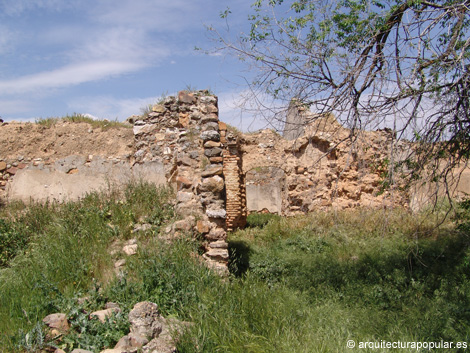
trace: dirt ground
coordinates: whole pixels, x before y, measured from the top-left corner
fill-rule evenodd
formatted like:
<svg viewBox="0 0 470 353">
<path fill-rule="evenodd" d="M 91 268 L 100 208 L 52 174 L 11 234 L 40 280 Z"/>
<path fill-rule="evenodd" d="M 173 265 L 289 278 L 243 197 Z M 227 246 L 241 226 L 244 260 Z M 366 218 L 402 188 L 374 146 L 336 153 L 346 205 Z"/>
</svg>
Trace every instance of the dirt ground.
<svg viewBox="0 0 470 353">
<path fill-rule="evenodd" d="M 75 154 L 86 155 L 98 155 L 122 157 L 133 153 L 133 143 L 134 137 L 132 128 L 118 127 L 120 128 L 110 128 L 104 131 L 100 128 L 93 129 L 88 123 L 81 123 L 60 122 L 49 127 L 35 123 L 4 123 L 0 125 L 0 160 L 14 160 L 21 156 L 26 160 L 36 158 L 49 159 L 53 160 Z"/>
</svg>

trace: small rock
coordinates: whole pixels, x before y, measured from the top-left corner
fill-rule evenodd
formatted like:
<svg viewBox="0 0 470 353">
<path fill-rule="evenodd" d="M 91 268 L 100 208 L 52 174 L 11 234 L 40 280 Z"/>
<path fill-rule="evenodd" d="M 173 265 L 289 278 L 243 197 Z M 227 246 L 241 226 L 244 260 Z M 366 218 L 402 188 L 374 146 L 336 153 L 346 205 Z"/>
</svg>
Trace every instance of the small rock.
<svg viewBox="0 0 470 353">
<path fill-rule="evenodd" d="M 218 122 L 219 126 L 219 130 L 227 130 L 227 124 L 221 121 Z"/>
<path fill-rule="evenodd" d="M 216 131 L 208 130 L 210 131 L 204 131 L 201 135 L 201 139 L 204 141 L 212 140 L 213 141 L 220 141 L 220 134 Z"/>
<path fill-rule="evenodd" d="M 196 229 L 199 233 L 204 234 L 209 233 L 210 229 L 210 222 L 209 222 L 202 220 L 198 220 L 196 225 Z"/>
<path fill-rule="evenodd" d="M 194 162 L 193 161 L 193 160 L 188 157 L 182 157 L 182 158 L 178 160 L 178 164 L 182 165 L 191 166 L 192 166 Z"/>
<path fill-rule="evenodd" d="M 97 317 L 99 321 L 103 323 L 105 322 L 107 317 L 111 316 L 113 313 L 117 313 L 121 312 L 121 309 L 118 307 L 114 307 L 110 308 L 93 312 L 89 315 L 92 317 Z"/>
<path fill-rule="evenodd" d="M 209 268 L 213 270 L 218 274 L 223 277 L 227 277 L 229 275 L 229 271 L 226 263 L 224 262 L 222 262 L 216 261 L 206 257 L 205 260 L 206 264 Z"/>
<path fill-rule="evenodd" d="M 204 177 L 208 177 L 216 175 L 222 175 L 223 173 L 223 167 L 220 165 L 210 165 L 202 172 L 201 176 Z"/>
<path fill-rule="evenodd" d="M 226 211 L 223 209 L 209 209 L 207 210 L 206 211 L 206 215 L 211 218 L 218 218 L 225 219 L 226 217 Z"/>
<path fill-rule="evenodd" d="M 158 104 L 152 106 L 152 112 L 160 113 L 164 113 L 166 110 L 165 106 Z"/>
<path fill-rule="evenodd" d="M 222 163 L 223 161 L 223 157 L 217 156 L 219 157 L 210 157 L 209 160 L 211 163 Z"/>
<path fill-rule="evenodd" d="M 213 157 L 220 156 L 222 154 L 223 150 L 221 148 L 217 147 L 213 148 L 205 149 L 204 154 L 205 156 L 209 157 Z"/>
<path fill-rule="evenodd" d="M 200 98 L 200 102 L 206 104 L 217 104 L 217 98 L 211 95 L 207 95 L 209 96 L 203 96 Z"/>
<path fill-rule="evenodd" d="M 70 328 L 70 326 L 67 319 L 66 314 L 60 313 L 54 313 L 56 314 L 51 314 L 47 316 L 42 320 L 48 327 L 52 329 L 56 329 L 61 332 L 63 333 L 67 332 Z"/>
<path fill-rule="evenodd" d="M 93 353 L 92 351 L 80 349 L 74 349 L 74 350 L 70 352 L 72 353 Z"/>
<path fill-rule="evenodd" d="M 204 145 L 205 148 L 209 148 L 220 147 L 221 145 L 221 143 L 219 142 L 208 140 L 210 141 L 205 142 Z"/>
<path fill-rule="evenodd" d="M 178 190 L 181 190 L 183 188 L 188 188 L 192 187 L 192 181 L 186 178 L 181 176 L 177 176 L 176 179 L 177 186 Z"/>
<path fill-rule="evenodd" d="M 153 225 L 146 223 L 142 224 L 138 224 L 134 225 L 134 227 L 132 231 L 132 233 L 140 232 L 140 231 L 144 232 L 149 230 L 153 227 L 151 226 Z"/>
<path fill-rule="evenodd" d="M 126 245 L 133 245 L 137 244 L 137 240 L 136 238 L 132 238 L 128 240 L 127 240 L 125 244 Z"/>
<path fill-rule="evenodd" d="M 202 125 L 202 130 L 205 131 L 211 131 L 218 132 L 218 123 L 216 122 L 207 122 Z"/>
<path fill-rule="evenodd" d="M 216 175 L 216 176 L 211 177 L 203 179 L 203 180 L 200 187 L 200 191 L 204 192 L 208 192 L 217 193 L 223 191 L 225 185 L 224 180 L 220 176 Z"/>
<path fill-rule="evenodd" d="M 122 267 L 126 264 L 126 260 L 124 259 L 119 259 L 121 260 L 117 260 L 114 265 L 114 268 L 118 268 Z"/>
<path fill-rule="evenodd" d="M 142 350 L 143 353 L 175 353 L 176 351 L 176 346 L 174 342 L 171 338 L 171 337 L 166 336 L 164 337 L 159 337 L 154 339 L 147 344 Z"/>
<path fill-rule="evenodd" d="M 224 229 L 220 228 L 214 228 L 210 230 L 209 233 L 205 235 L 205 238 L 209 240 L 214 240 L 225 239 L 226 235 L 226 233 Z"/>
<path fill-rule="evenodd" d="M 134 245 L 128 245 L 124 246 L 122 250 L 126 255 L 131 256 L 136 254 L 137 253 L 138 245 L 136 244 L 132 244 Z"/>
<path fill-rule="evenodd" d="M 195 220 L 193 216 L 190 216 L 185 219 L 178 221 L 174 223 L 174 230 L 179 231 L 187 231 L 189 232 L 192 228 L 194 224 Z"/>
<path fill-rule="evenodd" d="M 177 196 L 177 201 L 180 202 L 187 202 L 194 198 L 194 194 L 190 192 L 178 191 Z"/>
<path fill-rule="evenodd" d="M 209 243 L 209 248 L 216 249 L 228 249 L 228 243 L 224 240 L 217 240 L 217 241 Z"/>
<path fill-rule="evenodd" d="M 203 124 L 209 122 L 218 122 L 218 118 L 217 114 L 214 114 L 217 112 L 208 112 L 211 114 L 208 114 L 203 116 L 201 121 Z M 207 112 L 209 111 L 205 111 Z"/>
<path fill-rule="evenodd" d="M 196 102 L 196 100 L 193 94 L 187 91 L 181 91 L 179 92 L 178 93 L 178 99 L 181 103 L 192 104 Z"/>
<path fill-rule="evenodd" d="M 17 172 L 18 168 L 16 167 L 12 167 L 8 169 L 7 168 L 6 172 L 12 175 L 15 175 Z"/>
<path fill-rule="evenodd" d="M 228 261 L 229 257 L 229 254 L 227 249 L 223 249 L 219 248 L 213 249 L 212 248 L 204 254 L 204 257 L 208 257 L 214 260 L 227 261 Z"/>
<path fill-rule="evenodd" d="M 122 337 L 117 343 L 114 348 L 115 349 L 119 349 L 123 351 L 127 351 L 133 348 L 140 348 L 149 342 L 149 339 L 143 336 L 133 333 L 131 333 L 127 335 Z"/>
</svg>

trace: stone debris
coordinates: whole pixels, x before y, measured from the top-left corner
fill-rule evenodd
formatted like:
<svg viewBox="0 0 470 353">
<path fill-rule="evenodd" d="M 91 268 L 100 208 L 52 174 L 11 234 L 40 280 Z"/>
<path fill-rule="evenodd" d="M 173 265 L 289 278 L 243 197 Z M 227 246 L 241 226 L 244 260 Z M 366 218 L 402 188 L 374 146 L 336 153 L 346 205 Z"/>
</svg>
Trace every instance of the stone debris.
<svg viewBox="0 0 470 353">
<path fill-rule="evenodd" d="M 176 352 L 176 340 L 178 335 L 182 334 L 185 328 L 191 324 L 174 319 L 166 319 L 162 317 L 155 303 L 147 302 L 142 302 L 136 304 L 129 314 L 130 329 L 130 333 L 120 339 L 113 349 L 102 350 L 101 353 L 134 353 L 138 352 L 153 353 L 172 353 Z"/>
<path fill-rule="evenodd" d="M 152 353 L 172 353 L 176 352 L 176 343 L 179 335 L 183 333 L 192 324 L 172 318 L 167 319 L 160 315 L 157 304 L 148 301 L 137 303 L 129 313 L 128 317 L 130 326 L 130 333 L 122 337 L 112 349 L 105 349 L 99 353 L 135 353 L 139 352 Z M 50 335 L 52 338 L 61 334 L 67 333 L 70 329 L 67 319 L 65 314 L 59 313 L 46 316 L 42 321 L 52 330 L 57 330 L 56 335 Z M 97 317 L 103 324 L 108 316 L 121 311 L 119 307 L 116 303 L 108 302 L 104 310 L 94 312 L 90 314 L 90 318 Z M 81 349 L 75 349 L 71 352 L 78 353 L 93 353 L 89 351 Z M 54 353 L 63 353 L 62 349 L 56 349 Z"/>
<path fill-rule="evenodd" d="M 147 223 L 142 223 L 144 224 L 135 224 L 133 229 L 131 233 L 144 232 L 152 229 L 152 225 Z"/>
<path fill-rule="evenodd" d="M 131 256 L 136 254 L 138 249 L 137 239 L 134 238 L 127 241 L 123 247 L 122 250 L 127 256 Z"/>
<path fill-rule="evenodd" d="M 121 309 L 118 307 L 110 307 L 105 309 L 93 312 L 90 315 L 90 317 L 97 317 L 100 322 L 104 323 L 108 317 L 114 314 L 121 312 Z"/>
<path fill-rule="evenodd" d="M 67 333 L 70 329 L 70 325 L 67 319 L 66 314 L 62 313 L 55 313 L 47 316 L 42 320 L 44 324 L 45 324 L 49 327 L 48 337 L 55 337 L 61 334 Z"/>
</svg>

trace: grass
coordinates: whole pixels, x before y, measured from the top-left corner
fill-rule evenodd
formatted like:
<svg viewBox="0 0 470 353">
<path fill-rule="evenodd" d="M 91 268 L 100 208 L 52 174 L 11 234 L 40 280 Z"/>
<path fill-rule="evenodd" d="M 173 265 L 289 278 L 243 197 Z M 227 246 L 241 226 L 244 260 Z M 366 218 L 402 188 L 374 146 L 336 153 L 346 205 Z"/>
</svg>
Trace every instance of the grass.
<svg viewBox="0 0 470 353">
<path fill-rule="evenodd" d="M 456 218 L 436 227 L 436 220 L 428 215 L 413 215 L 403 210 L 381 211 L 361 210 L 312 214 L 308 216 L 291 218 L 252 214 L 247 229 L 229 234 L 231 276 L 227 279 L 218 278 L 198 260 L 199 242 L 190 236 L 169 243 L 159 240 L 158 231 L 172 215 L 169 191 L 142 184 L 132 184 L 120 192 L 94 193 L 79 202 L 58 205 L 8 206 L 0 211 L 9 232 L 27 234 L 25 241 L 18 241 L 16 253 L 6 260 L 0 275 L 0 351 L 36 352 L 51 345 L 63 348 L 67 352 L 78 347 L 96 352 L 112 346 L 128 329 L 126 318 L 130 309 L 139 301 L 148 300 L 158 303 L 163 315 L 195 323 L 180 339 L 177 352 L 372 352 L 381 350 L 345 348 L 347 340 L 364 341 L 429 341 L 470 342 L 470 272 L 469 207 L 464 205 Z M 110 272 L 115 258 L 109 254 L 110 244 L 130 238 L 133 224 L 139 220 L 152 223 L 153 229 L 139 235 L 139 252 L 127 260 L 125 276 L 117 278 Z M 47 342 L 41 320 L 45 315 L 58 311 L 67 313 L 72 326 L 71 332 L 59 340 Z M 124 311 L 104 324 L 89 319 L 89 312 L 102 308 L 107 301 L 117 302 Z M 15 248 L 16 237 L 11 237 L 9 248 Z M 86 295 L 87 301 L 77 302 Z"/>
<path fill-rule="evenodd" d="M 100 128 L 103 130 L 106 130 L 116 128 L 130 128 L 130 124 L 123 123 L 116 120 L 110 121 L 106 119 L 100 120 L 96 120 L 92 118 L 82 114 L 75 113 L 64 117 L 57 118 L 53 118 L 37 119 L 36 122 L 38 124 L 49 128 L 55 125 L 60 122 L 81 123 L 86 123 L 90 124 L 93 129 Z"/>
<path fill-rule="evenodd" d="M 397 210 L 386 213 L 374 211 L 361 211 L 317 214 L 299 218 L 271 220 L 260 229 L 247 229 L 232 235 L 231 247 L 232 255 L 232 271 L 242 277 L 248 275 L 260 279 L 273 291 L 284 290 L 294 293 L 303 312 L 302 319 L 308 329 L 300 339 L 307 345 L 289 350 L 303 352 L 339 352 L 344 350 L 347 339 L 362 341 L 398 340 L 405 341 L 468 341 L 470 330 L 470 287 L 469 274 L 470 241 L 468 232 L 458 232 L 450 222 L 437 229 L 431 220 Z M 281 348 L 275 347 L 265 351 L 273 351 Z"/>
<path fill-rule="evenodd" d="M 15 231 L 24 234 L 24 238 L 17 242 L 16 257 L 6 258 L 0 271 L 0 352 L 7 347 L 10 352 L 18 345 L 23 333 L 33 329 L 42 318 L 48 314 L 63 310 L 70 311 L 76 297 L 93 290 L 98 282 L 102 286 L 110 281 L 114 260 L 109 251 L 112 242 L 130 237 L 134 223 L 140 220 L 153 225 L 149 234 L 156 234 L 161 226 L 173 215 L 171 206 L 167 204 L 170 193 L 167 189 L 157 189 L 146 184 L 137 183 L 128 185 L 123 192 L 112 191 L 90 194 L 80 201 L 61 204 L 34 205 L 29 207 L 16 205 L 13 209 L 2 209 L 3 222 L 8 222 Z M 14 247 L 10 241 L 8 248 Z M 2 247 L 1 254 L 6 253 Z"/>
</svg>

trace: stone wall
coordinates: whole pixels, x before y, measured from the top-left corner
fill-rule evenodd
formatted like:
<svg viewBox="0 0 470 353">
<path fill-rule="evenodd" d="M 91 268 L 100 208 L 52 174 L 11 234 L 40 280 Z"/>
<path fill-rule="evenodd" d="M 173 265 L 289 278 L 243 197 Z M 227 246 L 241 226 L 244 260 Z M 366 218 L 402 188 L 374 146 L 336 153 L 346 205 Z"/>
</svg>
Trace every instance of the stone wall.
<svg viewBox="0 0 470 353">
<path fill-rule="evenodd" d="M 228 248 L 226 241 L 226 192 L 224 176 L 224 153 L 226 138 L 226 125 L 219 122 L 217 98 L 204 91 L 192 92 L 180 91 L 177 97 L 168 97 L 160 104 L 154 105 L 150 113 L 134 122 L 135 143 L 137 150 L 135 154 L 135 163 L 157 162 L 162 164 L 168 181 L 176 190 L 176 211 L 183 219 L 173 225 L 173 232 L 192 231 L 202 235 L 205 252 L 203 256 L 210 266 L 221 272 L 227 272 Z"/>
<path fill-rule="evenodd" d="M 132 180 L 144 180 L 159 185 L 167 184 L 161 163 L 155 162 L 132 166 L 127 159 L 111 158 L 103 156 L 91 156 L 74 155 L 58 159 L 53 162 L 46 162 L 38 159 L 31 163 L 22 163 L 17 166 L 6 170 L 6 173 L 15 173 L 8 177 L 9 182 L 7 188 L 8 198 L 28 202 L 32 199 L 41 202 L 48 200 L 61 202 L 66 200 L 77 199 L 90 192 L 107 189 L 111 186 L 128 182 Z"/>
<path fill-rule="evenodd" d="M 305 127 L 303 136 L 288 141 L 272 130 L 264 130 L 257 133 L 240 135 L 242 168 L 241 172 L 247 177 L 247 200 L 258 198 L 255 202 L 249 201 L 248 212 L 272 208 L 277 213 L 288 215 L 310 212 L 319 209 L 365 207 L 385 207 L 395 205 L 407 205 L 408 195 L 390 190 L 383 190 L 384 173 L 388 163 L 410 147 L 404 142 L 392 141 L 390 134 L 384 131 L 369 132 L 363 131 L 358 138 L 353 141 L 349 139 L 350 131 L 344 128 L 331 116 L 316 116 L 306 111 L 301 107 L 300 115 L 312 122 Z M 273 173 L 268 181 L 265 170 L 283 170 L 282 184 L 276 181 L 278 191 L 272 190 L 270 185 L 276 177 Z M 276 193 L 282 195 L 280 204 Z"/>
</svg>

